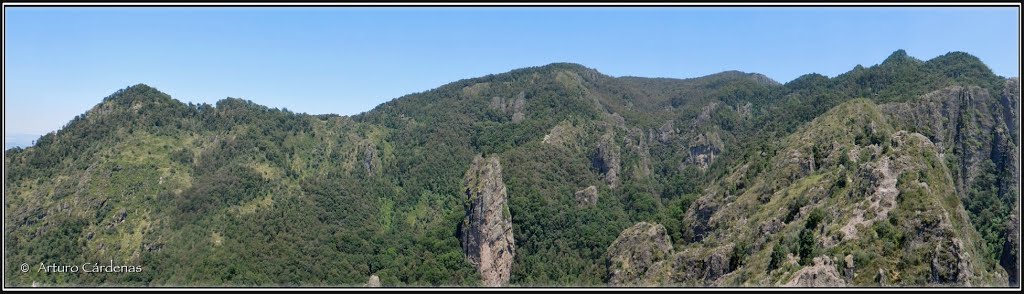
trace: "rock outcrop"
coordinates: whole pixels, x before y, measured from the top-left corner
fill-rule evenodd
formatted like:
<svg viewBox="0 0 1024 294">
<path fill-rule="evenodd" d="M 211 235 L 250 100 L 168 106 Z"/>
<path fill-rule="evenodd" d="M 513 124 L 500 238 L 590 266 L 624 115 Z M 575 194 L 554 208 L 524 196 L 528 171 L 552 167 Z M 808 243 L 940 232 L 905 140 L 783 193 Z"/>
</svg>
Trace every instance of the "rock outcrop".
<svg viewBox="0 0 1024 294">
<path fill-rule="evenodd" d="M 1008 284 L 1011 288 L 1020 286 L 1020 234 L 1021 230 L 1020 223 L 1020 168 L 1020 145 L 1011 148 L 1006 156 L 1008 163 L 1009 176 L 1001 190 L 1006 191 L 1010 199 L 1015 199 L 1010 217 L 1005 226 L 1004 234 L 1005 238 L 1002 253 L 1000 257 L 1000 264 L 1008 274 Z M 1017 127 L 1020 122 L 1020 89 L 1019 78 L 1012 78 L 1007 80 L 1001 102 L 1003 106 L 1006 124 L 1013 142 L 1020 143 L 1020 131 Z"/>
<path fill-rule="evenodd" d="M 814 264 L 803 268 L 797 271 L 791 280 L 784 285 L 787 287 L 846 287 L 846 282 L 837 270 L 835 265 L 831 258 L 824 256 L 813 258 Z"/>
<path fill-rule="evenodd" d="M 1020 139 L 1020 129 L 1017 127 L 1020 122 L 1021 97 L 1020 96 L 1020 83 L 1019 78 L 1014 77 L 1007 80 L 1004 86 L 1004 90 L 1000 100 L 1003 111 L 1003 115 L 1006 126 L 1015 142 Z"/>
<path fill-rule="evenodd" d="M 1020 226 L 1020 211 L 1018 205 L 1007 224 L 1007 233 L 1000 259 L 1000 264 L 1006 271 L 1008 275 L 1008 284 L 1011 288 L 1020 286 Z"/>
<path fill-rule="evenodd" d="M 695 165 L 702 170 L 706 171 L 715 160 L 724 148 L 724 144 L 718 134 L 713 132 L 697 135 L 690 144 L 688 149 L 689 155 L 686 160 L 687 164 Z"/>
<path fill-rule="evenodd" d="M 614 138 L 614 132 L 610 131 L 603 135 L 598 143 L 596 152 L 592 159 L 592 164 L 603 176 L 609 187 L 615 189 L 620 183 L 619 175 L 621 170 L 621 154 L 620 149 Z"/>
<path fill-rule="evenodd" d="M 492 97 L 489 107 L 498 110 L 503 113 L 512 113 L 512 123 L 518 123 L 525 119 L 525 92 L 520 92 L 516 97 L 508 99 L 500 97 Z"/>
<path fill-rule="evenodd" d="M 652 174 L 652 164 L 650 150 L 647 143 L 648 139 L 640 128 L 632 128 L 627 131 L 627 135 L 625 139 L 626 148 L 632 155 L 630 156 L 639 159 L 634 164 L 627 167 L 631 172 L 632 178 L 639 179 L 649 178 Z"/>
<path fill-rule="evenodd" d="M 465 208 L 466 216 L 459 230 L 459 237 L 464 252 L 469 261 L 480 273 L 483 284 L 488 287 L 505 286 L 509 282 L 515 247 L 512 233 L 511 216 L 507 203 L 507 191 L 502 179 L 502 172 L 499 158 L 495 156 L 484 158 L 477 155 L 466 174 L 464 180 Z"/>
<path fill-rule="evenodd" d="M 693 248 L 679 252 L 674 251 L 670 237 L 662 225 L 644 222 L 640 222 L 622 232 L 608 249 L 608 282 L 610 286 L 662 286 L 671 285 L 694 286 L 710 286 L 731 271 L 730 264 L 732 244 L 707 249 Z"/>
<path fill-rule="evenodd" d="M 930 261 L 931 273 L 929 282 L 933 284 L 944 285 L 969 285 L 969 279 L 972 278 L 973 274 L 969 258 L 965 251 L 963 243 L 957 238 L 953 238 L 946 242 L 940 242 L 936 244 Z"/>
<path fill-rule="evenodd" d="M 574 147 L 578 146 L 577 140 L 580 132 L 579 128 L 568 121 L 562 121 L 551 129 L 543 138 L 542 143 L 558 146 L 567 147 Z"/>
<path fill-rule="evenodd" d="M 381 283 L 379 277 L 376 275 L 371 275 L 369 278 L 366 286 L 369 287 L 381 287 Z"/>
<path fill-rule="evenodd" d="M 668 144 L 675 138 L 675 134 L 678 132 L 675 128 L 672 120 L 667 120 L 659 129 L 656 137 L 658 141 L 664 144 Z"/>
<path fill-rule="evenodd" d="M 856 267 L 853 255 L 845 255 L 844 260 L 843 273 L 842 271 L 843 276 L 846 281 L 852 281 L 855 276 Z"/>
<path fill-rule="evenodd" d="M 640 222 L 622 232 L 608 249 L 607 255 L 608 259 L 609 286 L 652 286 L 664 281 L 668 275 L 667 263 L 673 250 L 670 237 L 662 225 Z"/>
<path fill-rule="evenodd" d="M 683 228 L 683 238 L 690 242 L 699 242 L 709 235 L 715 228 L 714 223 L 710 220 L 720 208 L 720 205 L 712 199 L 709 195 L 705 195 L 696 200 L 687 211 L 683 218 L 684 223 L 691 224 Z"/>
<path fill-rule="evenodd" d="M 582 207 L 591 207 L 596 206 L 598 199 L 598 194 L 596 186 L 589 186 L 582 190 L 575 192 L 574 196 L 577 204 Z"/>
<path fill-rule="evenodd" d="M 368 140 L 360 143 L 359 148 L 361 151 L 360 160 L 359 158 L 360 163 L 368 175 L 374 175 L 379 173 L 379 169 L 381 162 L 377 147 L 373 142 Z"/>
<path fill-rule="evenodd" d="M 732 245 L 727 245 L 714 248 L 710 250 L 689 250 L 673 254 L 672 275 L 671 284 L 687 286 L 711 286 L 718 280 L 730 272 L 730 262 Z"/>
</svg>

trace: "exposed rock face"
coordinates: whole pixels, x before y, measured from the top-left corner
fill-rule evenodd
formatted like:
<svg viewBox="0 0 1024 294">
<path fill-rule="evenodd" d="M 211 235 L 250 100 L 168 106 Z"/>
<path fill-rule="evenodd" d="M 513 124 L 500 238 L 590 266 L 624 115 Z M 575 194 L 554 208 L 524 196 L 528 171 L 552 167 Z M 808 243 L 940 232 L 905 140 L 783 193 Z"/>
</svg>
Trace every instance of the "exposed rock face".
<svg viewBox="0 0 1024 294">
<path fill-rule="evenodd" d="M 690 145 L 689 150 L 689 156 L 686 160 L 686 163 L 695 165 L 703 170 L 707 170 L 721 152 L 724 147 L 724 144 L 718 134 L 713 132 L 701 134 L 696 137 Z"/>
<path fill-rule="evenodd" d="M 483 283 L 487 287 L 504 286 L 509 282 L 515 246 L 512 234 L 511 216 L 507 203 L 507 191 L 502 179 L 502 172 L 499 158 L 495 156 L 485 158 L 477 156 L 466 173 L 464 183 L 466 217 L 461 225 L 459 237 L 463 250 L 469 261 L 478 271 L 481 275 Z"/>
<path fill-rule="evenodd" d="M 709 286 L 714 284 L 717 280 L 730 272 L 730 262 L 732 246 L 727 245 L 715 248 L 709 252 L 687 251 L 677 253 L 673 255 L 673 269 L 672 284 L 691 286 Z"/>
<path fill-rule="evenodd" d="M 949 284 L 954 285 L 969 285 L 969 278 L 973 276 L 972 270 L 962 242 L 957 238 L 953 238 L 948 242 L 941 242 L 935 245 L 931 261 L 931 271 L 930 282 L 936 284 L 945 285 Z"/>
<path fill-rule="evenodd" d="M 889 120 L 905 128 L 912 128 L 928 137 L 944 157 L 952 161 L 951 171 L 957 196 L 968 201 L 976 195 L 971 191 L 984 191 L 994 188 L 997 197 L 1008 207 L 1019 208 L 1019 149 L 1020 131 L 1018 126 L 1020 118 L 1019 78 L 1006 79 L 1002 93 L 993 93 L 986 89 L 974 86 L 953 86 L 931 92 L 914 101 L 882 105 L 882 109 L 889 114 Z M 1003 252 L 1000 263 L 1009 275 L 1009 282 L 1013 283 L 1018 277 L 1019 262 L 1009 262 L 1019 256 L 1016 244 L 1008 244 L 1014 248 L 1013 252 Z M 1019 235 L 1019 231 L 1007 223 L 1003 236 Z M 983 175 L 996 174 L 994 182 Z M 975 224 L 989 221 L 975 218 Z M 936 277 L 939 281 L 945 278 Z"/>
<path fill-rule="evenodd" d="M 361 143 L 359 147 L 362 151 L 361 152 L 360 162 L 364 169 L 368 175 L 373 175 L 378 172 L 377 168 L 381 165 L 380 158 L 376 145 L 369 141 L 364 141 L 366 142 Z"/>
<path fill-rule="evenodd" d="M 1006 192 L 1011 199 L 1015 199 L 1012 212 L 1004 230 L 1005 240 L 1000 258 L 1000 264 L 1006 271 L 1008 275 L 1008 284 L 1011 288 L 1020 286 L 1020 194 L 1019 186 L 1020 167 L 1020 146 L 1013 146 L 1006 155 L 1009 167 L 1010 175 L 1005 185 L 1000 189 Z M 1004 107 L 1004 117 L 1013 142 L 1020 142 L 1020 131 L 1017 126 L 1020 122 L 1020 82 L 1018 78 L 1012 78 L 1007 81 L 1001 102 Z"/>
<path fill-rule="evenodd" d="M 634 178 L 646 178 L 651 176 L 652 172 L 652 168 L 651 157 L 647 142 L 648 140 L 642 130 L 638 128 L 633 128 L 628 130 L 626 138 L 626 148 L 640 160 L 633 165 L 629 166 L 630 169 Z"/>
<path fill-rule="evenodd" d="M 1020 122 L 1020 104 L 1021 100 L 1020 93 L 1020 82 L 1018 77 L 1007 79 L 1000 102 L 1002 106 L 1004 120 L 1007 128 L 1010 132 L 1011 136 L 1017 141 L 1020 137 L 1020 131 L 1017 127 Z"/>
<path fill-rule="evenodd" d="M 753 106 L 750 102 L 746 102 L 741 106 L 737 108 L 737 111 L 740 116 L 745 119 L 749 119 L 752 118 L 753 114 Z"/>
<path fill-rule="evenodd" d="M 520 123 L 525 117 L 524 108 L 525 110 L 525 92 L 520 92 L 515 98 L 507 99 L 500 97 L 492 97 L 489 107 L 500 111 L 504 113 L 512 113 L 512 123 Z"/>
<path fill-rule="evenodd" d="M 853 255 L 847 255 L 844 259 L 843 276 L 847 281 L 851 281 L 855 276 L 854 274 L 856 269 L 854 261 Z"/>
<path fill-rule="evenodd" d="M 789 152 L 784 160 L 783 164 L 785 168 L 784 171 L 790 181 L 794 181 L 797 179 L 802 178 L 814 172 L 816 168 L 813 155 L 809 154 L 805 154 L 798 149 L 794 149 Z"/>
<path fill-rule="evenodd" d="M 814 264 L 803 268 L 796 272 L 793 278 L 783 286 L 792 287 L 845 287 L 846 283 L 837 270 L 833 261 L 827 256 L 813 258 Z"/>
<path fill-rule="evenodd" d="M 367 287 L 381 287 L 381 283 L 379 277 L 376 275 L 371 275 L 368 280 L 367 285 Z"/>
<path fill-rule="evenodd" d="M 693 129 L 697 129 L 699 127 L 711 123 L 712 114 L 719 108 L 720 102 L 714 101 L 702 107 L 701 112 L 693 121 L 691 125 Z"/>
<path fill-rule="evenodd" d="M 1020 211 L 1018 205 L 1008 222 L 1006 239 L 1004 243 L 1002 254 L 1000 258 L 1000 265 L 1007 271 L 1008 277 L 1008 285 L 1011 287 L 1018 287 L 1020 284 L 1020 253 L 1019 249 L 1020 243 Z"/>
<path fill-rule="evenodd" d="M 698 242 L 704 239 L 714 228 L 711 219 L 719 209 L 719 204 L 706 195 L 697 199 L 686 212 L 683 222 L 691 225 L 685 227 L 683 231 L 683 238 L 691 242 Z"/>
<path fill-rule="evenodd" d="M 708 286 L 713 284 L 731 271 L 730 264 L 732 245 L 721 246 L 707 250 L 692 249 L 675 253 L 671 241 L 663 225 L 641 222 L 623 231 L 608 249 L 609 286 L 662 286 L 667 285 Z"/>
<path fill-rule="evenodd" d="M 582 190 L 578 191 L 574 194 L 577 205 L 585 207 L 591 207 L 596 206 L 598 199 L 598 194 L 596 186 L 589 186 Z"/>
<path fill-rule="evenodd" d="M 608 249 L 608 258 L 609 286 L 618 286 L 654 285 L 664 280 L 667 276 L 666 262 L 673 251 L 671 240 L 663 225 L 640 222 L 622 232 Z"/>
<path fill-rule="evenodd" d="M 565 147 L 576 146 L 576 142 L 579 131 L 579 129 L 568 121 L 563 121 L 552 128 L 543 138 L 542 143 Z"/>
<path fill-rule="evenodd" d="M 952 86 L 929 93 L 912 102 L 887 104 L 879 107 L 889 115 L 889 120 L 904 129 L 913 129 L 929 138 L 938 148 L 940 153 L 951 153 L 957 156 L 957 171 L 954 171 L 957 193 L 962 198 L 969 197 L 969 191 L 977 182 L 977 176 L 985 171 L 986 161 L 991 161 L 997 170 L 1008 168 L 1006 155 L 1013 152 L 1012 147 L 1019 138 L 1019 130 L 1015 124 L 1019 119 L 1019 103 L 1020 99 L 1015 90 L 1020 88 L 1016 79 L 1007 80 L 1002 97 L 993 97 L 987 90 L 974 86 L 968 87 Z M 1000 193 L 1000 198 L 1009 199 L 1004 188 Z M 997 180 L 1003 183 L 1009 182 L 1009 176 Z"/>
<path fill-rule="evenodd" d="M 673 125 L 673 121 L 669 120 L 658 129 L 657 140 L 662 143 L 666 144 L 671 142 L 677 132 Z"/>
<path fill-rule="evenodd" d="M 868 210 L 875 212 L 875 217 L 867 219 L 865 215 L 866 211 L 861 209 L 855 210 L 855 216 L 840 229 L 844 235 L 842 240 L 855 239 L 858 231 L 856 225 L 863 225 L 868 226 L 879 220 L 885 220 L 890 212 L 896 205 L 896 197 L 900 194 L 896 186 L 897 182 L 897 177 L 901 171 L 897 170 L 893 163 L 887 158 L 882 158 L 878 163 L 865 165 L 860 171 L 858 177 L 865 179 L 871 186 L 867 187 L 866 194 L 870 195 L 868 199 Z"/>
<path fill-rule="evenodd" d="M 609 132 L 602 136 L 598 143 L 596 153 L 592 160 L 592 164 L 597 170 L 603 174 L 605 180 L 611 188 L 617 187 L 620 183 L 619 174 L 621 170 L 620 148 L 616 143 L 614 139 L 614 132 Z"/>
</svg>

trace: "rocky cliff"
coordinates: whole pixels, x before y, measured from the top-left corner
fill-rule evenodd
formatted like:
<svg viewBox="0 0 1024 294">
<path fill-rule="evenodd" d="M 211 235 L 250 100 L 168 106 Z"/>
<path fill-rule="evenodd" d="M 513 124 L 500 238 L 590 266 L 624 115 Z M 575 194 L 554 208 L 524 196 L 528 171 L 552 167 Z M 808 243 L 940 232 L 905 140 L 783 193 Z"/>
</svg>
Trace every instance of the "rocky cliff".
<svg viewBox="0 0 1024 294">
<path fill-rule="evenodd" d="M 723 246 L 707 250 L 695 249 L 675 251 L 670 237 L 662 225 L 654 223 L 640 222 L 622 232 L 607 250 L 607 268 L 609 276 L 608 282 L 609 286 L 710 286 L 732 270 L 730 264 L 732 246 Z"/>
<path fill-rule="evenodd" d="M 1019 226 L 1015 227 L 1010 219 L 990 217 L 992 214 L 999 215 L 1011 214 L 1019 205 L 1019 130 L 1017 126 L 1020 114 L 1019 79 L 1013 78 L 1006 80 L 998 91 L 975 86 L 951 86 L 931 92 L 913 101 L 880 105 L 896 127 L 921 133 L 934 143 L 936 150 L 950 166 L 957 195 L 970 211 L 989 211 L 988 215 L 978 214 L 970 215 L 977 230 L 983 235 L 994 236 L 999 235 L 1008 237 L 1018 234 Z M 1000 261 L 1010 278 L 1010 283 L 1014 283 L 1017 270 L 1014 262 Z M 989 237 L 989 249 L 1001 253 L 1006 245 Z"/>
<path fill-rule="evenodd" d="M 495 156 L 485 158 L 478 155 L 473 161 L 464 178 L 465 208 L 466 216 L 461 225 L 459 236 L 464 253 L 470 262 L 480 273 L 483 284 L 489 287 L 503 286 L 508 285 L 515 248 L 512 232 L 512 219 L 507 203 L 507 191 L 502 179 L 502 172 L 499 158 Z"/>
<path fill-rule="evenodd" d="M 673 251 L 672 242 L 663 225 L 640 222 L 622 232 L 619 236 L 609 247 L 607 253 L 608 258 L 609 286 L 619 286 L 656 285 L 661 282 L 665 282 L 667 276 L 670 272 L 669 258 Z"/>
<path fill-rule="evenodd" d="M 974 229 L 959 199 L 946 162 L 941 160 L 940 148 L 925 135 L 895 128 L 882 108 L 866 100 L 854 100 L 834 108 L 791 135 L 766 163 L 772 172 L 749 179 L 750 187 L 743 190 L 733 189 L 743 177 L 743 172 L 724 177 L 723 181 L 706 189 L 681 216 L 680 241 L 662 251 L 670 257 L 659 258 L 651 245 L 662 238 L 657 233 L 637 234 L 640 224 L 624 231 L 609 252 L 609 285 L 733 286 L 742 285 L 820 286 L 877 285 L 874 273 L 883 272 L 884 285 L 924 286 L 929 285 L 961 286 L 988 285 L 1006 278 L 992 261 L 979 258 L 984 251 L 984 241 Z M 1015 257 L 1004 257 L 1008 267 Z M 633 259 L 614 258 L 631 255 Z"/>
<path fill-rule="evenodd" d="M 798 271 L 792 279 L 783 286 L 790 287 L 842 287 L 846 286 L 845 280 L 840 275 L 833 261 L 827 257 L 817 257 L 813 259 L 814 265 L 805 267 Z"/>
</svg>

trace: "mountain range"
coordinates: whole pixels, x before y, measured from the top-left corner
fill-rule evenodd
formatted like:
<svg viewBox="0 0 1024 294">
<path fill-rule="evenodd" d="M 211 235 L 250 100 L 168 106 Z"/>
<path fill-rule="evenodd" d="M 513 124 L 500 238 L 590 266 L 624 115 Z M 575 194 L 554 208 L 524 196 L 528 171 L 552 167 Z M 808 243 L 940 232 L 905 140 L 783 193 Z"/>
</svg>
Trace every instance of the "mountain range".
<svg viewBox="0 0 1024 294">
<path fill-rule="evenodd" d="M 698 286 L 702 287 L 811 286 L 1020 286 L 1020 78 L 996 76 L 981 60 L 964 52 L 952 52 L 923 62 L 899 50 L 875 66 L 858 66 L 833 78 L 809 73 L 783 85 L 761 74 L 730 71 L 692 79 L 612 77 L 578 64 L 558 63 L 457 81 L 431 90 L 403 96 L 354 116 L 301 114 L 230 97 L 213 104 L 185 104 L 143 83 L 123 88 L 32 146 L 4 151 L 5 286 L 50 286 Z M 42 266 L 88 264 L 140 266 L 141 273 L 48 273 Z"/>
</svg>

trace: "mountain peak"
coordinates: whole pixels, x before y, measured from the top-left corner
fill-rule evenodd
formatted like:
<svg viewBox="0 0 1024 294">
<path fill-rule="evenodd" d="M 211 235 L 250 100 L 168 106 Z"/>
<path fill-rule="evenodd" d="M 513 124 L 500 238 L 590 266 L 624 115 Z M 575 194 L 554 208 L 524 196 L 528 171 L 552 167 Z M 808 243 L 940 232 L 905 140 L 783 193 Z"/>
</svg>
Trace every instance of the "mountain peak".
<svg viewBox="0 0 1024 294">
<path fill-rule="evenodd" d="M 972 65 L 979 65 L 987 67 L 979 58 L 971 54 L 965 52 L 959 51 L 952 51 L 945 54 L 936 57 L 928 61 L 928 63 L 936 63 L 959 62 L 968 63 Z"/>
<path fill-rule="evenodd" d="M 155 100 L 163 100 L 172 99 L 169 95 L 158 90 L 157 89 L 143 83 L 139 83 L 119 90 L 105 98 L 104 101 L 113 101 L 118 104 L 125 104 L 129 105 L 132 103 L 142 100 L 150 101 Z"/>
<path fill-rule="evenodd" d="M 552 63 L 539 67 L 540 69 L 545 70 L 561 70 L 575 73 L 580 74 L 585 74 L 589 75 L 596 74 L 601 74 L 596 69 L 590 68 L 581 64 L 568 62 L 555 62 L 557 63 Z"/>
<path fill-rule="evenodd" d="M 127 87 L 126 90 L 136 90 L 143 91 L 156 90 L 156 89 L 146 84 L 142 83 L 137 83 L 139 84 L 132 85 Z"/>
<path fill-rule="evenodd" d="M 965 52 L 953 51 L 927 61 L 925 64 L 937 71 L 949 77 L 959 79 L 963 79 L 979 81 L 984 80 L 998 80 L 998 76 L 983 62 L 977 57 Z"/>
<path fill-rule="evenodd" d="M 908 55 L 904 49 L 900 49 L 895 51 L 886 58 L 882 63 L 884 65 L 897 65 L 911 63 L 917 63 L 921 61 Z"/>
</svg>

